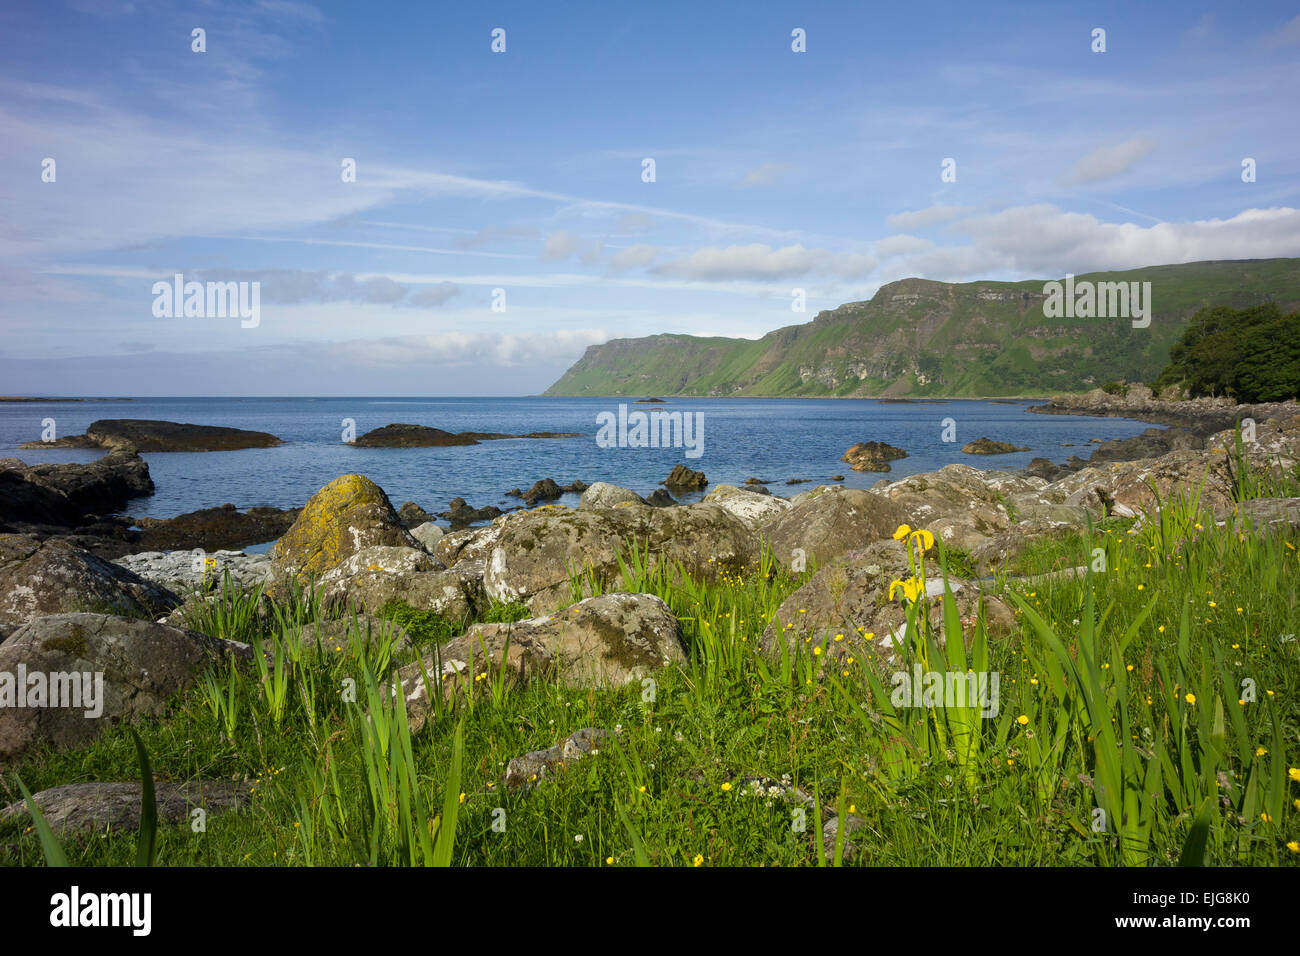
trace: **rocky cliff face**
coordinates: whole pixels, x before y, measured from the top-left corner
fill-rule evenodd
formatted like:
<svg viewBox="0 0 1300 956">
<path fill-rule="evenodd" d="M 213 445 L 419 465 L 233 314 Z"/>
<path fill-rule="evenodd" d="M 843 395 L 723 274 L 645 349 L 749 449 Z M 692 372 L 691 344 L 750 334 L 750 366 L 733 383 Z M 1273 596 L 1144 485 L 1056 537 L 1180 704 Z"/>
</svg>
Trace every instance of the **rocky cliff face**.
<svg viewBox="0 0 1300 956">
<path fill-rule="evenodd" d="M 757 341 L 664 334 L 617 340 L 594 346 L 545 393 L 551 395 L 840 396 L 844 397 L 1041 395 L 1084 391 L 1101 383 L 1125 379 L 1153 380 L 1167 364 L 1169 349 L 1195 311 L 1212 304 L 1246 305 L 1275 300 L 1286 309 L 1300 305 L 1300 259 L 1193 263 L 1078 276 L 1076 282 L 1151 282 L 1153 315 L 1149 328 L 1134 329 L 1129 318 L 1049 318 L 1044 315 L 1044 281 L 947 283 L 911 278 L 882 286 L 871 300 L 849 303 L 819 314 L 809 323 L 779 328 Z"/>
</svg>

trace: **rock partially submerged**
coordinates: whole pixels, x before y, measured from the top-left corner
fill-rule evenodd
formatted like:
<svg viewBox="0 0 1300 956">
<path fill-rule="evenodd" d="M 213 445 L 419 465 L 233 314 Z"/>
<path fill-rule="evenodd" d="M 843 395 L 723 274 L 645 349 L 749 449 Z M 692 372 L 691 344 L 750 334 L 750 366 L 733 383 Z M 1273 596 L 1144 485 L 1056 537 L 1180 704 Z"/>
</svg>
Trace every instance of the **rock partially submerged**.
<svg viewBox="0 0 1300 956">
<path fill-rule="evenodd" d="M 856 443 L 845 452 L 841 460 L 850 464 L 852 470 L 863 472 L 888 472 L 891 468 L 889 461 L 907 457 L 908 453 L 904 450 L 883 442 L 870 441 Z"/>
<path fill-rule="evenodd" d="M 91 424 L 84 435 L 70 437 L 49 442 L 33 441 L 22 444 L 21 448 L 69 447 L 74 448 L 107 448 L 130 446 L 143 453 L 162 452 L 203 452 L 276 447 L 284 442 L 270 433 L 227 427 L 154 420 L 100 420 Z"/>
<path fill-rule="evenodd" d="M 483 441 L 522 438 L 536 439 L 581 437 L 579 433 L 539 432 L 520 434 L 469 432 L 454 433 L 428 426 L 404 423 L 393 423 L 370 431 L 357 438 L 353 444 L 358 447 L 385 448 L 442 447 L 475 445 Z"/>
<path fill-rule="evenodd" d="M 124 508 L 131 498 L 153 494 L 154 486 L 147 465 L 133 448 L 116 448 L 92 463 L 80 464 L 75 463 L 28 465 L 14 458 L 0 460 L 0 523 L 10 530 L 27 530 L 31 526 L 73 527 L 85 522 L 89 515 L 104 515 Z"/>
<path fill-rule="evenodd" d="M 960 450 L 966 454 L 991 455 L 1007 454 L 1018 452 L 1029 451 L 1027 447 L 1017 446 L 1011 443 L 993 440 L 986 437 L 981 437 L 967 444 Z"/>
<path fill-rule="evenodd" d="M 538 502 L 558 500 L 565 493 L 583 494 L 589 486 L 581 480 L 576 480 L 570 484 L 561 486 L 549 477 L 535 482 L 526 492 L 516 488 L 505 493 L 509 496 L 520 497 L 528 507 L 534 507 Z"/>
<path fill-rule="evenodd" d="M 673 491 L 701 491 L 707 486 L 708 482 L 704 473 L 692 470 L 678 463 L 672 470 L 663 483 L 669 489 Z"/>
<path fill-rule="evenodd" d="M 237 549 L 278 539 L 292 526 L 299 516 L 301 509 L 282 509 L 267 507 L 255 507 L 242 512 L 233 504 L 228 503 L 219 507 L 204 509 L 165 519 L 145 517 L 137 519 L 142 532 L 138 540 L 143 550 L 154 551 L 201 548 L 209 551 Z"/>
</svg>

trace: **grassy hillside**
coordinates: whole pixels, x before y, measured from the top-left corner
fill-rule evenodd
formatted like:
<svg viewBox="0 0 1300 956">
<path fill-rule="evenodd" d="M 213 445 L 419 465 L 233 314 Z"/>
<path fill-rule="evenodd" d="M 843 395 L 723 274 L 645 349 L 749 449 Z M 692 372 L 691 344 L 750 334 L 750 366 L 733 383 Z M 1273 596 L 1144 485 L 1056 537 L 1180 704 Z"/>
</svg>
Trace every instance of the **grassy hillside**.
<svg viewBox="0 0 1300 956">
<path fill-rule="evenodd" d="M 797 396 L 988 396 L 1083 391 L 1116 379 L 1152 381 L 1166 366 L 1170 349 L 1196 311 L 1208 305 L 1250 306 L 1272 301 L 1287 311 L 1300 305 L 1300 258 L 1189 263 L 1076 276 L 1076 282 L 1150 281 L 1154 316 L 1148 329 L 1134 329 L 1128 320 L 1113 318 L 1044 318 L 1043 281 L 948 283 L 909 278 L 883 286 L 870 301 L 850 303 L 820 314 L 810 323 L 780 328 L 757 340 L 663 334 L 593 345 L 545 394 L 560 396 L 600 395 Z"/>
</svg>

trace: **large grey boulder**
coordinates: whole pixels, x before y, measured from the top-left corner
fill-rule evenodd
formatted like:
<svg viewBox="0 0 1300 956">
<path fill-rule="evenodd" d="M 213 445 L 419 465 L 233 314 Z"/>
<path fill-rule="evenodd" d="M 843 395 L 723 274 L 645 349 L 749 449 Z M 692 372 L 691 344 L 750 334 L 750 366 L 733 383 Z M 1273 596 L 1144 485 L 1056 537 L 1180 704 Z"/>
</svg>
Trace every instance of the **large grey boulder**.
<svg viewBox="0 0 1300 956">
<path fill-rule="evenodd" d="M 99 614 L 75 613 L 40 617 L 19 629 L 0 645 L 0 761 L 42 744 L 63 748 L 83 744 L 111 725 L 128 718 L 161 714 L 174 694 L 192 685 L 202 668 L 230 656 L 251 660 L 251 650 L 244 645 L 161 624 Z M 39 701 L 34 697 L 39 687 L 45 688 Z"/>
<path fill-rule="evenodd" d="M 653 595 L 616 593 L 589 598 L 552 615 L 506 624 L 479 624 L 396 673 L 413 732 L 423 726 L 428 714 L 431 694 L 451 695 L 480 688 L 479 674 L 494 676 L 504 667 L 511 682 L 520 683 L 535 676 L 556 681 L 563 686 L 589 688 L 618 687 L 643 678 L 662 666 L 686 661 L 680 625 L 665 602 Z M 437 685 L 431 692 L 425 686 L 424 673 Z"/>
<path fill-rule="evenodd" d="M 626 559 L 634 545 L 654 568 L 663 562 L 694 577 L 715 580 L 721 572 L 736 571 L 757 562 L 758 540 L 736 517 L 714 504 L 696 504 L 662 509 L 629 507 L 594 511 L 570 510 L 554 506 L 514 514 L 498 519 L 482 538 L 464 546 L 462 553 L 487 553 L 484 586 L 490 598 L 507 602 L 525 602 L 537 613 L 547 613 L 573 601 L 569 574 L 589 575 L 606 584 L 618 575 L 620 554 Z"/>
<path fill-rule="evenodd" d="M 143 787 L 139 782 L 90 782 L 63 785 L 43 790 L 33 795 L 33 801 L 55 834 L 65 835 L 84 830 L 112 827 L 138 831 Z M 243 783 L 227 780 L 202 780 L 183 783 L 154 781 L 156 811 L 161 824 L 189 823 L 194 809 L 202 809 L 209 815 L 247 805 L 250 799 L 249 787 Z M 0 819 L 28 819 L 29 811 L 25 800 L 19 800 L 0 810 Z"/>
<path fill-rule="evenodd" d="M 643 497 L 630 489 L 602 481 L 598 481 L 589 486 L 582 495 L 578 507 L 582 510 L 598 510 L 623 506 L 647 504 Z"/>
<path fill-rule="evenodd" d="M 42 543 L 25 535 L 0 535 L 0 640 L 27 622 L 44 615 L 72 612 L 96 612 L 155 619 L 179 603 L 177 595 L 117 565 L 59 539 L 50 539 Z"/>
<path fill-rule="evenodd" d="M 908 510 L 874 492 L 829 485 L 803 498 L 762 526 L 761 531 L 779 562 L 799 569 L 801 562 L 824 564 L 852 550 L 863 548 L 875 541 L 891 537 L 898 526 L 909 521 Z"/>
<path fill-rule="evenodd" d="M 756 531 L 792 506 L 789 500 L 772 495 L 724 484 L 715 486 L 703 499 L 703 503 L 715 505 L 737 518 L 751 531 Z"/>
<path fill-rule="evenodd" d="M 389 601 L 400 601 L 416 609 L 435 612 L 451 620 L 465 620 L 485 605 L 482 564 L 466 560 L 449 569 L 422 549 L 380 546 L 363 549 L 323 576 L 318 585 L 323 605 L 329 607 L 342 606 L 375 614 Z"/>
</svg>

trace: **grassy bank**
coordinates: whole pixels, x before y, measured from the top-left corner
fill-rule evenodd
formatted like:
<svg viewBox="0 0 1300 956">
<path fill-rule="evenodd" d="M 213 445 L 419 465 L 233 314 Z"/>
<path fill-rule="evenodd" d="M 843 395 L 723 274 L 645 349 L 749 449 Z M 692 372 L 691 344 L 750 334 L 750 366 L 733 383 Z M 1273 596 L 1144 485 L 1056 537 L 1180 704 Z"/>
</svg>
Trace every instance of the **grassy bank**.
<svg viewBox="0 0 1300 956">
<path fill-rule="evenodd" d="M 654 683 L 604 691 L 566 690 L 539 681 L 514 688 L 490 673 L 414 738 L 405 733 L 403 712 L 379 690 L 394 661 L 384 634 L 316 646 L 309 623 L 320 611 L 308 594 L 259 616 L 254 597 L 234 597 L 200 624 L 214 633 L 262 644 L 271 660 L 264 668 L 213 672 L 164 720 L 136 725 L 158 780 L 239 779 L 252 796 L 246 811 L 210 816 L 204 833 L 182 824 L 159 829 L 156 851 L 161 865 L 322 865 L 451 863 L 457 865 L 817 865 L 817 815 L 835 810 L 855 823 L 856 864 L 1167 865 L 1186 860 L 1217 865 L 1292 865 L 1300 860 L 1300 643 L 1300 580 L 1295 535 L 1234 532 L 1183 499 L 1137 530 L 1126 520 L 1035 546 L 1013 572 L 1089 566 L 1090 574 L 1029 583 L 1010 576 L 991 588 L 1015 607 L 1019 633 L 1007 639 L 941 648 L 915 616 L 906 658 L 935 671 L 999 673 L 997 716 L 981 719 L 978 706 L 893 707 L 888 669 L 869 659 L 831 667 L 815 641 L 783 660 L 768 660 L 756 649 L 766 621 L 807 575 L 790 576 L 771 560 L 712 586 L 646 570 L 631 548 L 616 589 L 659 594 L 682 620 L 690 661 L 655 673 Z M 129 730 L 118 726 L 77 751 L 35 753 L 0 776 L 6 796 L 77 781 L 139 779 L 136 749 Z M 582 726 L 606 728 L 618 741 L 531 789 L 505 793 L 499 781 L 510 758 L 550 746 Z M 136 858 L 136 834 L 114 830 L 62 840 L 72 863 L 130 865 Z M 0 823 L 0 863 L 33 866 L 45 860 L 37 832 L 26 822 Z M 389 608 L 417 637 L 436 642 L 460 629 L 445 622 Z M 784 782 L 818 799 L 801 813 L 781 796 Z M 935 546 L 918 572 L 939 578 L 942 547 Z M 496 621 L 516 619 L 524 610 L 503 604 L 491 612 Z"/>
</svg>

